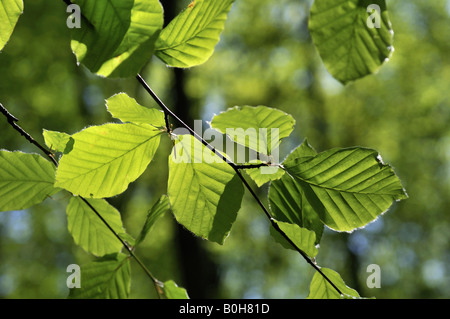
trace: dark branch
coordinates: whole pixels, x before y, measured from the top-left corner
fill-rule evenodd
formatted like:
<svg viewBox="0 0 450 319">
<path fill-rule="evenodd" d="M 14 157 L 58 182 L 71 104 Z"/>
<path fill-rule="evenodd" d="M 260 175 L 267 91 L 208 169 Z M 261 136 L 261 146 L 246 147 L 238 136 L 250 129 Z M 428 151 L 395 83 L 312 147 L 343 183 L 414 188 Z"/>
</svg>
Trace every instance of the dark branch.
<svg viewBox="0 0 450 319">
<path fill-rule="evenodd" d="M 241 165 L 235 164 L 236 168 L 241 169 L 247 169 L 258 168 L 271 166 L 271 164 L 267 163 L 260 163 L 258 164 L 245 164 Z"/>
<path fill-rule="evenodd" d="M 58 163 L 54 157 L 51 151 L 50 151 L 39 143 L 29 134 L 25 131 L 18 125 L 15 123 L 19 121 L 16 117 L 14 117 L 0 102 L 0 109 L 1 113 L 5 116 L 9 124 L 32 144 L 39 148 L 57 167 Z"/>
</svg>

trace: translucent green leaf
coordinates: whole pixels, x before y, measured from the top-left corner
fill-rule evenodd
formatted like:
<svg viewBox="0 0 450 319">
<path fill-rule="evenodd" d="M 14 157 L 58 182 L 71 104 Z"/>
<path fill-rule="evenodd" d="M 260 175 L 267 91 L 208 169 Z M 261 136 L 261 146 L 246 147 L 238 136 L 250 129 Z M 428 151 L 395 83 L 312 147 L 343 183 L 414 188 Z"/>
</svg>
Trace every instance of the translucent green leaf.
<svg viewBox="0 0 450 319">
<path fill-rule="evenodd" d="M 145 238 L 149 232 L 156 221 L 165 213 L 170 210 L 170 204 L 168 196 L 163 194 L 153 206 L 147 215 L 147 217 L 144 225 L 139 236 L 136 241 L 136 245 L 142 242 Z"/>
<path fill-rule="evenodd" d="M 46 146 L 53 151 L 58 152 L 64 153 L 68 152 L 72 149 L 73 145 L 73 139 L 69 134 L 62 132 L 53 131 L 45 130 L 44 128 L 43 135 Z"/>
<path fill-rule="evenodd" d="M 283 161 L 284 162 L 288 162 L 295 159 L 300 158 L 306 159 L 317 155 L 317 153 L 314 149 L 309 143 L 307 139 L 305 139 L 302 144 L 295 148 Z"/>
<path fill-rule="evenodd" d="M 184 288 L 180 287 L 178 287 L 174 281 L 170 280 L 165 282 L 164 283 L 162 289 L 165 297 L 168 299 L 189 299 L 187 292 Z"/>
<path fill-rule="evenodd" d="M 270 183 L 268 196 L 269 200 L 269 206 L 273 217 L 277 220 L 295 224 L 301 227 L 315 232 L 316 236 L 316 244 L 319 243 L 323 233 L 324 225 L 317 214 L 308 202 L 302 189 L 289 174 L 284 174 L 279 180 L 275 180 Z M 295 159 L 307 159 L 317 154 L 306 140 L 299 146 L 284 160 L 289 161 Z"/>
<path fill-rule="evenodd" d="M 150 59 L 154 52 L 154 44 L 163 25 L 163 12 L 162 7 L 158 0 L 98 0 L 94 1 L 82 0 L 77 0 L 72 2 L 80 6 L 81 12 L 91 25 L 82 23 L 82 27 L 72 29 L 72 38 L 71 47 L 76 56 L 79 63 L 83 63 L 90 71 L 105 77 L 124 77 L 135 76 Z"/>
<path fill-rule="evenodd" d="M 281 168 L 278 166 L 273 165 L 275 166 L 264 166 L 259 168 L 255 168 L 247 169 L 245 171 L 250 178 L 255 182 L 258 187 L 260 187 L 266 183 L 275 180 L 279 179 L 284 175 L 285 171 Z"/>
<path fill-rule="evenodd" d="M 120 119 L 123 122 L 129 122 L 137 124 L 149 124 L 155 127 L 160 128 L 165 128 L 165 122 L 164 113 L 158 109 L 152 108 L 147 108 L 138 104 L 135 99 L 131 98 L 127 94 L 123 93 L 119 93 L 111 97 L 107 101 L 107 108 L 114 118 Z"/>
<path fill-rule="evenodd" d="M 300 188 L 310 204 L 323 222 L 332 229 L 339 231 L 350 231 L 363 226 L 374 220 L 391 206 L 393 202 L 407 198 L 406 193 L 400 181 L 390 166 L 383 163 L 378 153 L 374 150 L 356 147 L 344 149 L 333 149 L 320 153 L 314 157 L 294 159 L 283 163 L 289 175 L 293 177 L 296 187 Z"/>
<path fill-rule="evenodd" d="M 53 164 L 36 154 L 30 154 L 19 152 L 11 152 L 4 150 L 0 150 L 0 211 L 8 211 L 25 209 L 42 202 L 48 197 L 57 193 L 60 189 L 54 187 L 55 175 L 55 168 Z"/>
<path fill-rule="evenodd" d="M 93 126 L 72 135 L 74 142 L 73 149 L 62 157 L 59 163 L 56 176 L 56 186 L 61 187 L 76 195 L 80 195 L 87 198 L 91 197 L 96 198 L 112 197 L 125 191 L 130 183 L 136 180 L 145 170 L 151 161 L 159 145 L 161 132 L 150 125 L 122 124 L 106 124 L 99 126 Z"/>
<path fill-rule="evenodd" d="M 169 160 L 169 169 L 168 192 L 172 210 L 178 222 L 196 235 L 215 242 L 222 244 L 228 235 L 240 207 L 243 195 L 243 187 L 239 178 L 231 167 L 214 154 L 195 138 L 189 135 L 183 135 L 178 137 Z"/>
<path fill-rule="evenodd" d="M 219 40 L 221 32 L 223 31 L 227 15 L 234 1 L 235 0 L 193 0 L 184 11 L 183 11 L 168 24 L 161 33 L 156 43 L 156 48 L 155 55 L 168 65 L 174 67 L 186 68 L 195 66 L 203 63 L 207 61 L 213 53 L 215 47 Z"/>
<path fill-rule="evenodd" d="M 315 245 L 316 243 L 316 236 L 315 232 L 309 230 L 301 227 L 296 224 L 293 224 L 284 222 L 276 221 L 277 224 L 286 236 L 299 248 L 310 257 L 314 257 L 317 255 L 318 251 Z M 292 245 L 277 231 L 272 227 L 270 229 L 270 233 L 273 238 L 284 247 L 288 249 L 294 249 Z"/>
<path fill-rule="evenodd" d="M 360 297 L 357 291 L 347 286 L 339 274 L 333 270 L 326 268 L 321 268 L 321 270 L 333 283 L 344 295 L 341 296 L 333 286 L 317 271 L 314 275 L 310 285 L 310 292 L 307 299 L 339 299 L 352 297 L 355 298 L 360 298 Z"/>
<path fill-rule="evenodd" d="M 270 155 L 272 151 L 279 146 L 280 140 L 290 135 L 294 128 L 295 122 L 294 118 L 290 115 L 282 111 L 264 106 L 245 106 L 239 107 L 237 106 L 226 111 L 214 116 L 211 122 L 211 127 L 228 136 L 237 143 L 243 145 L 260 153 Z"/>
<path fill-rule="evenodd" d="M 102 256 L 113 253 L 118 253 L 122 248 L 122 244 L 106 225 L 102 221 L 87 204 L 78 197 L 72 197 L 68 205 L 66 210 L 68 221 L 68 229 L 76 244 L 88 252 L 96 256 Z M 113 229 L 117 234 L 125 232 L 123 227 L 120 213 L 104 199 L 88 199 L 89 203 Z"/>
<path fill-rule="evenodd" d="M 124 299 L 128 298 L 130 292 L 131 272 L 129 257 L 119 253 L 120 254 L 106 256 L 80 267 L 81 275 L 81 288 L 71 288 L 69 295 L 69 299 Z"/>
<path fill-rule="evenodd" d="M 18 20 L 20 16 L 23 12 L 24 5 L 23 4 L 23 0 L 2 0 L 0 3 L 0 52 L 9 40 L 13 32 Z"/>
<path fill-rule="evenodd" d="M 315 0 L 310 11 L 309 28 L 313 41 L 326 67 L 332 76 L 344 84 L 376 72 L 383 63 L 388 60 L 393 51 L 393 32 L 386 7 L 385 0 L 346 0 L 337 2 L 333 0 Z M 372 10 L 373 5 L 377 5 L 380 11 Z M 379 28 L 376 26 L 379 20 Z"/>
<path fill-rule="evenodd" d="M 302 190 L 289 174 L 285 174 L 280 180 L 272 181 L 269 190 L 269 197 L 270 209 L 274 218 L 278 220 L 290 223 L 294 223 L 300 227 L 308 229 L 316 233 L 316 244 L 319 243 L 323 233 L 324 225 L 317 214 L 309 204 Z"/>
</svg>

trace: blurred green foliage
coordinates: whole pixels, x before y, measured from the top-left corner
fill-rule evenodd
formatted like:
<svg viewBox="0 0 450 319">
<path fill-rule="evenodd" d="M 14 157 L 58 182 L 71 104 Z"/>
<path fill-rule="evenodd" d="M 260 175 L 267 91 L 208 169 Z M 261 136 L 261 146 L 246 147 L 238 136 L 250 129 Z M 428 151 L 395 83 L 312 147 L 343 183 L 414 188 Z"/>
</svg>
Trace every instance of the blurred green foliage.
<svg viewBox="0 0 450 319">
<path fill-rule="evenodd" d="M 219 44 L 212 58 L 202 66 L 186 70 L 185 89 L 193 105 L 190 110 L 194 117 L 210 121 L 213 115 L 235 105 L 267 105 L 292 114 L 297 123 L 293 136 L 283 142 L 281 152 L 282 157 L 305 138 L 319 151 L 334 147 L 364 146 L 377 149 L 385 161 L 393 166 L 408 192 L 409 199 L 396 204 L 384 215 L 364 229 L 348 234 L 325 231 L 317 258 L 319 265 L 336 270 L 348 285 L 364 296 L 383 298 L 449 298 L 450 170 L 450 106 L 448 86 L 450 82 L 450 0 L 387 2 L 394 31 L 394 53 L 391 59 L 379 72 L 344 87 L 327 73 L 309 36 L 307 22 L 311 0 L 239 0 L 234 4 Z M 107 80 L 96 77 L 77 64 L 70 48 L 70 31 L 66 26 L 67 13 L 63 1 L 25 1 L 25 10 L 10 41 L 0 55 L 0 102 L 21 121 L 17 123 L 41 142 L 43 129 L 63 131 L 72 134 L 87 126 L 113 121 L 105 108 L 105 100 L 117 92 L 125 92 L 144 105 L 157 107 L 133 79 Z M 0 298 L 64 298 L 68 295 L 66 266 L 73 263 L 81 264 L 93 258 L 75 245 L 67 230 L 65 210 L 69 197 L 59 194 L 40 205 L 24 211 L 0 213 Z M 269 223 L 247 193 L 236 221 L 224 246 L 202 241 L 217 263 L 221 280 L 216 297 L 231 298 L 305 298 L 314 272 L 295 252 L 283 249 L 269 236 Z M 163 138 L 159 151 L 146 173 L 123 194 L 109 201 L 121 211 L 128 232 L 137 237 L 148 211 L 159 197 L 167 191 L 167 159 L 172 141 Z M 163 281 L 172 279 L 182 286 L 174 236 L 175 219 L 168 214 L 159 220 L 137 252 L 154 275 Z M 171 91 L 173 72 L 154 58 L 141 74 L 169 107 L 173 102 Z M 0 118 L 0 148 L 33 152 L 38 151 Z M 132 298 L 155 297 L 152 285 L 138 267 L 132 262 Z M 381 269 L 381 288 L 369 289 L 366 284 L 369 264 L 378 264 Z M 266 201 L 267 187 L 262 187 L 258 193 Z M 189 1 L 178 1 L 183 7 Z"/>
</svg>

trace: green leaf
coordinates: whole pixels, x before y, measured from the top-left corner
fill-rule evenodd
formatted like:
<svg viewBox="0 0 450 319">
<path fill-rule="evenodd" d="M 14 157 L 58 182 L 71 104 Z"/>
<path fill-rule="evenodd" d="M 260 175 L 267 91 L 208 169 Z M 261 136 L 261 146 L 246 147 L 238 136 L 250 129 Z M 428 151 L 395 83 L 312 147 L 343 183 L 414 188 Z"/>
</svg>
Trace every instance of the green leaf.
<svg viewBox="0 0 450 319">
<path fill-rule="evenodd" d="M 274 218 L 281 221 L 298 225 L 298 226 L 315 232 L 316 236 L 316 245 L 320 242 L 324 229 L 324 225 L 317 214 L 309 204 L 302 190 L 299 186 L 289 174 L 285 174 L 280 180 L 272 181 L 269 188 L 269 199 L 270 209 Z"/>
<path fill-rule="evenodd" d="M 72 2 L 80 6 L 81 12 L 91 25 L 87 23 L 80 28 L 72 28 L 72 36 L 71 47 L 76 56 L 79 63 L 83 63 L 90 71 L 104 77 L 126 77 L 135 76 L 150 59 L 154 52 L 154 44 L 163 25 L 163 12 L 162 7 L 158 0 L 98 0 L 94 1 L 82 0 L 77 0 Z"/>
<path fill-rule="evenodd" d="M 260 153 L 269 155 L 279 146 L 280 140 L 290 135 L 294 128 L 295 122 L 294 118 L 290 115 L 282 111 L 264 106 L 245 106 L 239 107 L 237 106 L 226 111 L 214 116 L 211 122 L 211 127 L 217 130 L 223 134 L 227 134 L 232 140 L 239 144 L 243 145 Z"/>
<path fill-rule="evenodd" d="M 244 192 L 242 184 L 234 170 L 195 138 L 190 135 L 181 135 L 178 139 L 169 158 L 169 169 L 168 192 L 172 210 L 178 222 L 196 235 L 215 242 L 222 244 L 228 235 L 239 210 Z"/>
<path fill-rule="evenodd" d="M 259 187 L 268 182 L 278 180 L 283 177 L 285 171 L 278 165 L 274 165 L 265 167 L 258 168 L 246 169 L 246 172 L 250 178 L 252 178 L 257 185 Z M 299 157 L 303 157 L 314 156 L 317 154 L 313 148 L 308 144 L 307 139 L 300 146 L 293 150 L 293 152 L 284 160 L 287 161 Z M 250 164 L 256 164 L 263 163 L 260 161 L 255 161 L 255 163 Z"/>
<path fill-rule="evenodd" d="M 122 124 L 107 124 L 99 126 L 93 126 L 72 135 L 74 142 L 73 149 L 68 153 L 63 155 L 59 163 L 56 176 L 56 186 L 61 187 L 76 195 L 95 198 L 111 197 L 119 194 L 126 190 L 129 184 L 137 179 L 145 170 L 151 161 L 159 145 L 161 132 L 150 125 Z"/>
<path fill-rule="evenodd" d="M 393 202 L 408 198 L 400 181 L 390 166 L 383 163 L 378 153 L 374 150 L 356 147 L 344 149 L 333 149 L 320 153 L 314 157 L 294 159 L 283 163 L 288 174 L 293 177 L 296 187 L 301 190 L 322 221 L 329 227 L 338 231 L 350 231 L 363 226 L 374 220 L 391 206 Z"/>
<path fill-rule="evenodd" d="M 320 242 L 324 229 L 324 225 L 317 214 L 308 202 L 302 189 L 289 174 L 285 174 L 278 180 L 272 181 L 269 186 L 269 206 L 273 217 L 277 220 L 295 224 L 301 227 L 315 232 L 316 236 L 316 245 Z M 313 148 L 308 143 L 306 139 L 301 145 L 292 151 L 285 160 L 284 162 L 299 158 L 308 159 L 317 154 Z"/>
<path fill-rule="evenodd" d="M 136 241 L 135 245 L 137 245 L 143 241 L 149 232 L 156 221 L 165 213 L 170 210 L 170 204 L 169 199 L 167 195 L 163 195 L 153 206 L 147 215 L 147 217 L 144 225 L 139 236 Z"/>
<path fill-rule="evenodd" d="M 85 202 L 78 197 L 72 197 L 68 205 L 66 210 L 68 221 L 68 229 L 76 244 L 88 252 L 96 256 L 102 256 L 113 253 L 118 253 L 123 248 L 122 244 L 111 231 Z M 123 227 L 120 213 L 104 199 L 88 199 L 89 204 L 95 209 L 117 234 L 125 232 Z"/>
<path fill-rule="evenodd" d="M 127 299 L 130 293 L 131 271 L 129 257 L 119 253 L 120 254 L 106 256 L 80 267 L 81 275 L 81 288 L 71 288 L 69 295 L 69 299 Z"/>
<path fill-rule="evenodd" d="M 307 139 L 305 139 L 302 144 L 295 148 L 283 161 L 284 162 L 288 162 L 295 159 L 299 158 L 303 158 L 305 159 L 316 156 L 318 154 L 317 153 L 314 149 L 309 143 Z"/>
<path fill-rule="evenodd" d="M 131 98 L 127 94 L 123 93 L 119 93 L 111 97 L 107 101 L 107 108 L 114 118 L 120 119 L 123 122 L 129 122 L 137 124 L 149 124 L 157 128 L 165 128 L 165 120 L 163 112 L 154 108 L 147 108 L 138 104 L 135 99 Z"/>
<path fill-rule="evenodd" d="M 321 270 L 333 283 L 344 295 L 342 297 L 333 286 L 317 271 L 314 275 L 310 285 L 310 292 L 307 299 L 339 299 L 352 297 L 353 298 L 360 298 L 360 297 L 357 291 L 347 286 L 339 274 L 333 270 L 326 268 L 321 268 Z"/>
<path fill-rule="evenodd" d="M 266 183 L 275 180 L 279 179 L 284 175 L 285 171 L 281 168 L 278 166 L 262 166 L 264 167 L 246 169 L 245 171 L 250 178 L 255 182 L 258 187 L 260 187 Z"/>
<path fill-rule="evenodd" d="M 74 142 L 72 137 L 68 134 L 63 132 L 52 131 L 46 130 L 44 128 L 43 134 L 44 140 L 47 147 L 56 152 L 67 153 L 71 151 Z"/>
<path fill-rule="evenodd" d="M 23 0 L 2 0 L 0 3 L 0 52 L 9 40 L 12 34 L 20 16 L 23 12 L 24 5 L 23 4 Z"/>
<path fill-rule="evenodd" d="M 170 280 L 165 282 L 164 283 L 162 289 L 165 297 L 168 299 L 189 299 L 187 292 L 184 288 L 180 287 L 178 287 L 174 281 Z"/>
<path fill-rule="evenodd" d="M 0 211 L 8 211 L 25 209 L 42 202 L 48 197 L 57 193 L 60 189 L 54 187 L 55 175 L 55 168 L 53 164 L 36 154 L 30 154 L 19 152 L 11 152 L 4 150 L 0 150 Z"/>
<path fill-rule="evenodd" d="M 309 28 L 313 41 L 326 67 L 332 76 L 344 84 L 376 72 L 383 63 L 388 60 L 393 51 L 393 33 L 386 6 L 385 0 L 348 0 L 337 2 L 333 0 L 315 0 L 310 10 Z M 368 9 L 369 5 L 379 5 L 380 11 L 376 18 L 380 21 L 379 28 L 373 27 L 373 23 L 368 25 L 368 20 L 372 22 L 374 17 L 370 17 L 374 11 Z"/>
<path fill-rule="evenodd" d="M 301 227 L 296 224 L 293 224 L 284 222 L 276 221 L 276 222 L 279 227 L 288 238 L 299 248 L 311 258 L 317 255 L 318 251 L 315 245 L 316 243 L 316 236 L 315 232 L 309 230 Z M 279 243 L 286 248 L 295 250 L 291 244 L 277 231 L 272 227 L 270 229 L 271 236 Z"/>
<path fill-rule="evenodd" d="M 186 68 L 192 67 L 203 63 L 207 61 L 213 53 L 215 47 L 219 40 L 221 32 L 223 31 L 227 15 L 234 1 L 235 0 L 193 0 L 188 7 L 172 20 L 162 31 L 156 43 L 155 55 L 168 65 L 173 67 Z"/>
</svg>

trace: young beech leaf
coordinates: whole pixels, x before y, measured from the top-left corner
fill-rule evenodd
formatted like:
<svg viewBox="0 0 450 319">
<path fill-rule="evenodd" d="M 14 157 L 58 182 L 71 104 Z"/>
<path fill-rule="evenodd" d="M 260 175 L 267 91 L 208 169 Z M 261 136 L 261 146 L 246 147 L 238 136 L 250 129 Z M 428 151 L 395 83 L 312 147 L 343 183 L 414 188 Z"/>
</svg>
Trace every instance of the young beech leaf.
<svg viewBox="0 0 450 319">
<path fill-rule="evenodd" d="M 143 227 L 136 241 L 135 245 L 137 245 L 143 241 L 149 232 L 156 221 L 165 213 L 170 210 L 170 204 L 168 196 L 163 194 L 153 206 L 147 215 L 147 217 Z"/>
<path fill-rule="evenodd" d="M 189 299 L 187 292 L 184 288 L 180 287 L 178 287 L 174 281 L 170 280 L 163 283 L 163 285 L 162 290 L 164 294 L 164 297 L 168 299 Z"/>
<path fill-rule="evenodd" d="M 45 130 L 44 129 L 43 134 L 44 140 L 47 147 L 53 151 L 56 152 L 66 153 L 70 152 L 73 146 L 73 139 L 69 134 L 61 132 Z"/>
<path fill-rule="evenodd" d="M 59 163 L 56 176 L 56 186 L 61 187 L 76 195 L 80 195 L 86 198 L 102 198 L 115 196 L 126 190 L 129 184 L 137 179 L 145 170 L 151 161 L 159 145 L 161 132 L 157 129 L 150 125 L 144 124 L 139 125 L 129 123 L 125 124 L 107 124 L 99 126 L 92 126 L 72 135 L 74 141 L 73 150 L 63 155 Z"/>
<path fill-rule="evenodd" d="M 260 187 L 266 183 L 275 180 L 279 179 L 284 175 L 285 171 L 280 167 L 276 165 L 272 165 L 274 166 L 265 166 L 258 168 L 254 168 L 246 169 L 245 171 L 250 178 L 255 182 L 258 187 Z M 248 164 L 253 164 L 252 162 Z"/>
<path fill-rule="evenodd" d="M 23 12 L 23 0 L 2 0 L 0 3 L 0 51 L 2 50 L 10 38 L 13 32 L 18 20 L 20 16 Z"/>
<path fill-rule="evenodd" d="M 313 41 L 326 67 L 333 77 L 345 84 L 352 81 L 373 73 L 390 57 L 393 51 L 393 33 L 387 11 L 385 0 L 346 0 L 337 2 L 333 0 L 315 0 L 310 10 L 309 28 Z"/>
<path fill-rule="evenodd" d="M 299 248 L 311 258 L 317 255 L 318 251 L 315 245 L 316 243 L 316 233 L 305 228 L 302 228 L 296 224 L 293 224 L 284 222 L 276 221 L 276 222 L 279 227 L 288 238 Z M 294 249 L 294 247 L 277 231 L 272 226 L 270 229 L 270 233 L 273 238 L 284 247 L 288 249 Z"/>
<path fill-rule="evenodd" d="M 54 195 L 61 189 L 54 187 L 55 177 L 55 168 L 53 164 L 36 154 L 30 154 L 19 152 L 11 152 L 4 150 L 0 150 L 0 211 L 8 211 L 25 209 L 42 202 L 48 197 Z"/>
<path fill-rule="evenodd" d="M 128 298 L 130 292 L 131 272 L 129 257 L 120 253 L 113 255 L 108 255 L 85 265 L 81 265 L 81 288 L 71 288 L 68 298 L 73 299 L 124 299 Z"/>
<path fill-rule="evenodd" d="M 66 210 L 68 222 L 68 229 L 76 244 L 83 248 L 86 251 L 96 256 L 103 256 L 107 254 L 120 252 L 122 248 L 122 244 L 111 231 L 86 203 L 78 197 L 72 197 L 68 205 Z M 124 233 L 121 217 L 120 213 L 104 199 L 87 199 L 89 203 L 113 229 L 117 234 Z"/>
<path fill-rule="evenodd" d="M 107 108 L 113 117 L 119 119 L 123 122 L 129 122 L 137 124 L 149 124 L 157 128 L 165 128 L 165 122 L 164 113 L 158 109 L 152 108 L 147 108 L 138 104 L 135 99 L 131 98 L 127 94 L 123 93 L 119 93 L 111 97 L 107 100 Z"/>
<path fill-rule="evenodd" d="M 81 12 L 91 25 L 82 23 L 82 27 L 72 29 L 72 36 L 71 47 L 79 63 L 83 63 L 90 71 L 104 77 L 126 77 L 135 76 L 153 55 L 155 42 L 163 25 L 163 10 L 159 0 L 98 0 L 94 1 L 84 0 L 74 0 L 73 3 L 80 6 Z"/>
<path fill-rule="evenodd" d="M 226 111 L 214 116 L 211 122 L 211 127 L 224 134 L 226 134 L 234 141 L 258 152 L 263 154 L 270 155 L 279 145 L 280 141 L 291 134 L 295 125 L 295 121 L 292 116 L 282 111 L 272 108 L 264 106 L 243 106 L 241 107 L 237 106 Z"/>
<path fill-rule="evenodd" d="M 207 61 L 213 53 L 215 47 L 219 40 L 220 35 L 224 28 L 225 22 L 234 0 L 194 0 L 177 16 L 163 29 L 156 43 L 155 55 L 168 65 L 173 67 L 186 68 L 192 67 L 203 63 Z"/>
<path fill-rule="evenodd" d="M 323 233 L 324 225 L 317 214 L 308 202 L 303 191 L 291 176 L 287 172 L 279 180 L 275 180 L 270 183 L 268 196 L 270 208 L 273 217 L 277 220 L 295 224 L 302 228 L 314 231 L 316 235 L 315 242 L 317 245 L 319 243 Z M 318 154 L 308 143 L 306 139 L 302 144 L 291 152 L 284 161 L 288 161 L 297 158 L 302 159 L 307 159 Z"/>
<path fill-rule="evenodd" d="M 320 153 L 313 157 L 305 158 L 301 157 L 283 162 L 287 175 L 291 176 L 296 187 L 301 190 L 310 205 L 328 227 L 338 231 L 350 231 L 366 225 L 374 220 L 388 209 L 394 201 L 406 199 L 407 195 L 400 181 L 390 166 L 383 163 L 380 157 L 376 151 L 369 149 L 355 147 L 344 149 L 336 148 Z"/>
<path fill-rule="evenodd" d="M 242 182 L 231 167 L 219 158 L 194 137 L 190 135 L 182 135 L 177 137 L 176 143 L 169 158 L 169 168 L 168 195 L 173 213 L 177 221 L 196 235 L 215 242 L 222 244 L 228 235 L 239 211 L 244 191 Z"/>
<path fill-rule="evenodd" d="M 342 297 L 335 288 L 318 272 L 314 275 L 310 285 L 310 291 L 307 299 L 333 299 L 352 298 L 359 299 L 360 297 L 357 291 L 347 286 L 339 274 L 333 270 L 326 268 L 321 268 L 321 270 L 333 283 L 342 293 Z"/>
</svg>

